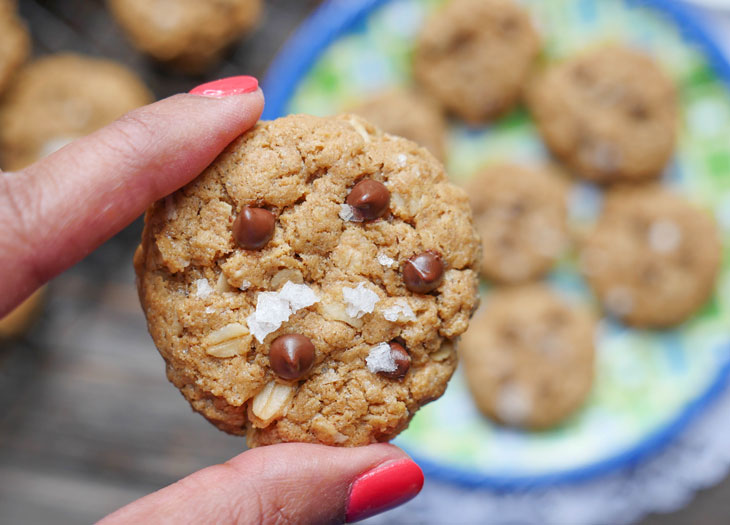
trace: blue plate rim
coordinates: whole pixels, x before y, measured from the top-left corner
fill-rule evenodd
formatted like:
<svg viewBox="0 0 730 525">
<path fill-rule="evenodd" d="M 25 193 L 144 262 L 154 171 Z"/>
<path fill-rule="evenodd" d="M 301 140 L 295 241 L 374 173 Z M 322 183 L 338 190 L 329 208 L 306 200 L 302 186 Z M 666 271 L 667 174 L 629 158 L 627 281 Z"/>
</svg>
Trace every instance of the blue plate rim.
<svg viewBox="0 0 730 525">
<path fill-rule="evenodd" d="M 484 488 L 501 491 L 515 491 L 584 482 L 636 465 L 665 448 L 721 396 L 727 387 L 730 376 L 730 360 L 728 360 L 705 391 L 686 405 L 677 417 L 625 451 L 589 465 L 539 475 L 493 476 L 446 465 L 404 448 L 421 467 L 426 476 L 471 488 Z M 262 82 L 262 87 L 266 97 L 266 106 L 262 116 L 262 120 L 271 120 L 284 115 L 286 106 L 299 83 L 323 52 L 339 37 L 378 7 L 392 0 L 325 0 L 298 28 L 281 49 L 271 64 Z M 677 25 L 682 35 L 699 46 L 719 77 L 730 88 L 730 64 L 718 45 L 695 16 L 677 0 L 623 0 L 628 5 L 649 7 L 663 12 Z"/>
</svg>

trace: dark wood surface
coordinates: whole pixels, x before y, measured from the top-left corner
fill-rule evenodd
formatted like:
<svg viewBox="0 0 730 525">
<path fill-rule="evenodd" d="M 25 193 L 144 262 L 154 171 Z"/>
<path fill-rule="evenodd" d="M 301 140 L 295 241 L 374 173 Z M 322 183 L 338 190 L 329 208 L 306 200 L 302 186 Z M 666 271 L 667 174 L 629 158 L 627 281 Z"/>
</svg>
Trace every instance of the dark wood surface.
<svg viewBox="0 0 730 525">
<path fill-rule="evenodd" d="M 72 524 L 93 522 L 118 507 L 208 465 L 222 461 L 244 450 L 243 440 L 221 433 L 191 411 L 176 389 L 165 380 L 163 364 L 148 335 L 134 288 L 131 258 L 142 227 L 139 220 L 78 265 L 54 280 L 50 287 L 47 306 L 27 339 L 0 345 L 0 524 Z M 113 58 L 138 69 L 158 97 L 184 91 L 203 80 L 173 74 L 139 56 L 128 45 L 98 0 L 21 0 L 21 11 L 33 30 L 36 55 L 71 50 Z M 267 16 L 255 34 L 241 42 L 209 78 L 245 73 L 261 76 L 272 57 L 296 25 L 318 2 L 314 0 L 267 0 Z M 648 517 L 643 524 L 717 524 L 730 522 L 730 482 L 701 493 L 691 505 L 674 515 Z"/>
</svg>

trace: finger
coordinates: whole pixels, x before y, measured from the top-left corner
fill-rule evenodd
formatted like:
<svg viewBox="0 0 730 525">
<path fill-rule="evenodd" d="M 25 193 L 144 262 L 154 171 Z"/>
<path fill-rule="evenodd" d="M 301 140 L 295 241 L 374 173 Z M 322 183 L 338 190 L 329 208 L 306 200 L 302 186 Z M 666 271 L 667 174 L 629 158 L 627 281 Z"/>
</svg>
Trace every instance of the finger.
<svg viewBox="0 0 730 525">
<path fill-rule="evenodd" d="M 140 215 L 149 204 L 179 188 L 199 174 L 236 137 L 255 124 L 263 108 L 263 95 L 259 90 L 251 93 L 219 98 L 191 95 L 178 95 L 134 111 L 90 136 L 79 140 L 20 172 L 0 174 L 0 262 L 5 274 L 12 277 L 0 296 L 0 317 L 40 285 L 81 259 Z"/>
<path fill-rule="evenodd" d="M 102 520 L 103 525 L 134 523 L 231 523 L 324 524 L 349 522 L 363 519 L 408 501 L 420 491 L 424 480 L 421 470 L 403 451 L 391 445 L 381 444 L 355 448 L 339 448 L 291 443 L 252 449 L 223 464 L 204 469 L 172 485 L 128 505 Z"/>
</svg>

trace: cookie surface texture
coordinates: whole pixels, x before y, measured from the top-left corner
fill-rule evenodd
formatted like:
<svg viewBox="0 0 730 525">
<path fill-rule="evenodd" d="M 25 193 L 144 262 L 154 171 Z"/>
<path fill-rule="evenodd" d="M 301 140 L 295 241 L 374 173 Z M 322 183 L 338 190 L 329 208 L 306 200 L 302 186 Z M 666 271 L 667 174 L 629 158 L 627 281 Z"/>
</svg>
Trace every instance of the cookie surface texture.
<svg viewBox="0 0 730 525">
<path fill-rule="evenodd" d="M 676 93 L 673 83 L 652 58 L 640 52 L 615 45 L 608 45 L 585 52 L 562 63 L 549 67 L 530 84 L 528 98 L 531 110 L 544 140 L 555 155 L 570 166 L 577 174 L 587 179 L 603 183 L 650 180 L 659 176 L 670 159 L 675 147 L 678 123 Z"/>
<path fill-rule="evenodd" d="M 30 36 L 25 25 L 17 15 L 17 8 L 14 1 L 6 0 L 0 0 L 0 94 L 6 88 L 10 80 L 28 56 L 31 46 Z"/>
<path fill-rule="evenodd" d="M 590 285 L 609 313 L 634 326 L 659 328 L 673 326 L 687 319 L 707 301 L 712 293 L 721 262 L 721 245 L 718 228 L 711 215 L 658 185 L 645 187 L 615 189 L 608 194 L 602 213 L 594 230 L 588 237 L 581 256 L 581 265 Z"/>
<path fill-rule="evenodd" d="M 548 271 L 567 246 L 569 240 L 567 218 L 568 182 L 548 169 L 510 164 L 496 164 L 484 169 L 469 181 L 468 191 L 476 225 L 483 242 L 482 276 L 497 283 L 513 284 L 539 278 Z"/>
<path fill-rule="evenodd" d="M 420 33 L 414 55 L 414 76 L 426 90 L 446 108 L 471 124 L 479 124 L 497 117 L 512 107 L 521 96 L 523 86 L 538 52 L 539 40 L 528 13 L 512 0 L 451 0 L 428 19 Z"/>
<path fill-rule="evenodd" d="M 20 169 L 60 148 L 71 141 L 93 132 L 138 107 L 151 102 L 152 96 L 138 77 L 125 67 L 112 61 L 71 54 L 48 55 L 29 64 L 20 71 L 7 90 L 0 108 L 0 159 L 3 169 L 14 170 Z"/>
<path fill-rule="evenodd" d="M 256 25 L 261 15 L 263 0 L 108 0 L 109 7 L 118 22 L 136 47 L 160 61 L 166 62 L 188 73 L 198 73 L 213 65 L 220 57 L 225 48 Z"/>
<path fill-rule="evenodd" d="M 441 161 L 444 157 L 446 122 L 439 106 L 427 97 L 413 90 L 400 89 L 389 91 L 375 95 L 356 108 L 351 112 L 359 115 L 386 132 L 409 139 L 426 148 Z"/>
<path fill-rule="evenodd" d="M 148 210 L 143 240 L 135 258 L 140 295 L 153 339 L 167 363 L 167 375 L 197 411 L 226 432 L 247 436 L 250 447 L 293 440 L 351 447 L 390 439 L 406 427 L 417 408 L 441 395 L 456 365 L 454 339 L 463 333 L 478 302 L 477 275 L 480 246 L 464 191 L 448 183 L 441 164 L 424 149 L 407 140 L 386 135 L 355 115 L 327 118 L 297 115 L 259 124 L 230 145 L 199 178 Z M 273 226 L 265 212 L 252 213 L 252 207 L 274 215 Z M 413 292 L 411 286 L 428 292 Z"/>
<path fill-rule="evenodd" d="M 463 369 L 476 404 L 485 415 L 507 425 L 532 429 L 544 429 L 559 423 L 580 407 L 590 391 L 593 382 L 595 354 L 594 343 L 595 317 L 584 307 L 570 305 L 543 285 L 532 284 L 513 288 L 499 289 L 485 299 L 486 305 L 474 318 L 459 347 Z"/>
</svg>

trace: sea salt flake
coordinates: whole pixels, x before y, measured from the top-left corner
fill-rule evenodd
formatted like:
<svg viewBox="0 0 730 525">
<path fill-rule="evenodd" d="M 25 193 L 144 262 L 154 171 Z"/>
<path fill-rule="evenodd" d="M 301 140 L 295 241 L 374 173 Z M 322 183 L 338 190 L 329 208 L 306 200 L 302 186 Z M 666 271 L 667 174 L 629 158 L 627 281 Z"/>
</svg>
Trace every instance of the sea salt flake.
<svg viewBox="0 0 730 525">
<path fill-rule="evenodd" d="M 525 423 L 532 410 L 532 402 L 526 391 L 521 387 L 513 383 L 506 383 L 498 392 L 495 409 L 500 419 L 509 424 L 519 425 Z"/>
<path fill-rule="evenodd" d="M 367 313 L 372 313 L 376 304 L 379 300 L 378 295 L 374 292 L 365 287 L 365 283 L 359 283 L 356 288 L 343 287 L 342 291 L 346 306 L 346 311 L 349 316 L 358 319 Z"/>
<path fill-rule="evenodd" d="M 368 368 L 372 373 L 385 372 L 393 372 L 397 370 L 397 366 L 392 354 L 390 346 L 388 343 L 380 343 L 371 349 L 366 359 L 366 364 Z"/>
<path fill-rule="evenodd" d="M 244 291 L 248 289 L 251 285 L 250 281 L 244 280 L 239 287 L 240 290 Z"/>
<path fill-rule="evenodd" d="M 279 292 L 260 292 L 257 296 L 256 310 L 246 319 L 250 331 L 259 342 L 263 343 L 266 336 L 275 331 L 285 322 L 289 320 L 292 314 L 319 301 L 315 293 L 306 285 L 296 284 L 288 281 Z"/>
<path fill-rule="evenodd" d="M 349 205 L 345 203 L 341 203 L 340 208 L 339 217 L 344 221 L 348 222 L 349 221 L 354 221 L 355 217 L 353 212 L 353 208 Z"/>
<path fill-rule="evenodd" d="M 682 232 L 676 223 L 670 220 L 657 220 L 651 223 L 648 233 L 648 241 L 650 246 L 655 252 L 662 253 L 670 253 L 675 251 L 680 245 L 682 238 Z"/>
<path fill-rule="evenodd" d="M 388 307 L 383 310 L 383 315 L 386 320 L 393 322 L 400 320 L 407 321 L 415 321 L 417 317 L 405 299 L 398 299 L 392 306 Z"/>
<path fill-rule="evenodd" d="M 205 313 L 207 314 L 211 314 L 216 312 L 216 310 L 214 307 L 210 306 L 209 306 L 205 308 Z"/>
<path fill-rule="evenodd" d="M 385 254 L 384 253 L 380 253 L 376 255 L 378 261 L 383 267 L 388 268 L 392 267 L 395 263 L 396 261 Z"/>
<path fill-rule="evenodd" d="M 304 284 L 296 284 L 288 280 L 278 293 L 279 297 L 289 302 L 293 314 L 297 312 L 297 311 L 310 306 L 319 301 L 318 297 L 310 287 Z"/>
<path fill-rule="evenodd" d="M 407 162 L 407 157 L 405 154 L 401 153 L 399 154 L 398 154 L 396 158 L 397 160 L 397 165 L 402 168 L 406 166 Z"/>
<path fill-rule="evenodd" d="M 199 298 L 204 299 L 211 295 L 214 290 L 210 285 L 207 279 L 202 278 L 195 281 L 196 286 L 196 290 L 195 295 Z"/>
</svg>

